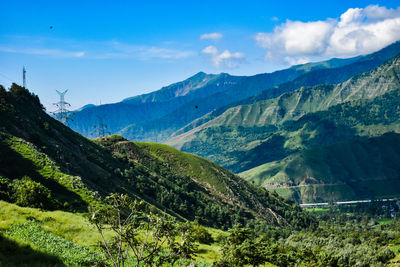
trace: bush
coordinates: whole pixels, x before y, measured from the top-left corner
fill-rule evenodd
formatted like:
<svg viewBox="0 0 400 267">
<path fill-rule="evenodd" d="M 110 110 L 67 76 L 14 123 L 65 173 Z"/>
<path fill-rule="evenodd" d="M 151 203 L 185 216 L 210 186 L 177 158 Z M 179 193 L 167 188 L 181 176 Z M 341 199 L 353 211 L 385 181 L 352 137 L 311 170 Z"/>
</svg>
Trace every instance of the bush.
<svg viewBox="0 0 400 267">
<path fill-rule="evenodd" d="M 48 209 L 54 207 L 54 201 L 52 198 L 50 190 L 39 183 L 34 181 L 30 177 L 25 176 L 20 180 L 16 180 L 12 183 L 13 193 L 12 198 L 17 205 L 29 207 L 38 208 Z"/>
<path fill-rule="evenodd" d="M 10 199 L 10 193 L 9 195 L 10 189 L 10 180 L 1 176 L 0 177 L 0 200 L 2 200 L 9 201 Z"/>
<path fill-rule="evenodd" d="M 198 224 L 194 224 L 193 228 L 194 232 L 194 239 L 200 243 L 209 245 L 214 242 L 214 240 L 212 236 L 207 230 L 206 228 Z"/>
</svg>

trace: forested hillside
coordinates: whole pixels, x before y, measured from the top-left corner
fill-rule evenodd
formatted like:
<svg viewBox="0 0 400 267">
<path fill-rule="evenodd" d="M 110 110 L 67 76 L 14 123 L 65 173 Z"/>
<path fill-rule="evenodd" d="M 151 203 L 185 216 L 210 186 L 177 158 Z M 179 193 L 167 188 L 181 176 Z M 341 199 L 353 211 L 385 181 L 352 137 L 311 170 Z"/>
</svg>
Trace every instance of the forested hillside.
<svg viewBox="0 0 400 267">
<path fill-rule="evenodd" d="M 242 105 L 231 108 L 219 116 L 185 133 L 170 139 L 167 143 L 186 151 L 208 158 L 235 172 L 249 171 L 245 173 L 245 177 L 257 177 L 260 185 L 265 180 L 271 178 L 280 171 L 274 172 L 277 161 L 284 165 L 289 155 L 308 149 L 355 140 L 363 136 L 369 137 L 378 136 L 386 132 L 399 129 L 398 96 L 400 85 L 399 72 L 399 56 L 371 71 L 357 75 L 346 81 L 335 85 L 319 85 L 311 87 L 303 87 L 295 91 L 283 94 L 277 98 L 262 101 L 249 105 Z M 311 174 L 320 171 L 319 163 L 313 162 L 307 169 L 297 173 L 303 180 L 310 176 L 314 178 L 316 184 L 333 175 L 324 171 L 316 176 Z M 313 194 L 308 190 L 303 197 L 298 194 L 292 199 L 308 201 L 317 199 L 326 200 L 328 195 L 321 188 L 321 194 Z M 365 173 L 351 172 L 352 176 L 346 179 L 357 180 L 365 178 Z M 277 184 L 278 187 L 291 186 L 298 186 L 300 181 L 292 183 Z M 354 199 L 365 195 L 349 194 L 348 198 Z M 383 160 L 377 168 L 389 168 Z M 385 194 L 385 188 L 382 187 L 378 195 Z M 334 176 L 338 181 L 343 178 Z M 287 179 L 292 174 L 286 174 Z M 254 170 L 248 170 L 257 167 L 261 166 Z"/>
<path fill-rule="evenodd" d="M 0 173 L 2 177 L 2 198 L 23 205 L 53 209 L 77 210 L 84 211 L 90 203 L 102 201 L 104 197 L 113 192 L 124 193 L 135 198 L 142 199 L 161 210 L 166 210 L 175 217 L 198 221 L 203 224 L 226 229 L 238 221 L 245 224 L 257 219 L 271 224 L 298 227 L 309 225 L 312 219 L 298 207 L 247 182 L 211 162 L 192 155 L 180 152 L 166 146 L 136 144 L 116 135 L 94 141 L 89 140 L 48 116 L 43 110 L 38 98 L 23 88 L 14 84 L 8 91 L 1 87 L 1 155 L 9 155 L 0 159 Z M 45 192 L 30 200 L 29 195 L 37 190 Z M 28 185 L 33 185 L 32 191 L 23 191 Z M 169 163 L 171 158 L 164 155 L 174 155 L 175 159 Z M 19 199 L 21 193 L 23 199 Z"/>
</svg>

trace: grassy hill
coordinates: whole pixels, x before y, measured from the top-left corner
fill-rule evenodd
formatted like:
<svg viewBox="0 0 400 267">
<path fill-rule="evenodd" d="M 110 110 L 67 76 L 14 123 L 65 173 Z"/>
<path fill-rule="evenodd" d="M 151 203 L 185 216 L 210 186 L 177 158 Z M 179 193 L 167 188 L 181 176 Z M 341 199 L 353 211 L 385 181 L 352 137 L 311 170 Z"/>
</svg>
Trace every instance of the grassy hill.
<svg viewBox="0 0 400 267">
<path fill-rule="evenodd" d="M 288 156 L 283 159 L 264 164 L 239 174 L 246 179 L 261 185 L 270 190 L 276 190 L 281 194 L 303 203 L 364 199 L 370 199 L 399 196 L 400 188 L 400 134 L 392 133 L 387 133 L 381 136 L 373 138 L 368 138 L 316 148 L 303 150 Z"/>
<path fill-rule="evenodd" d="M 371 71 L 357 75 L 345 82 L 335 85 L 321 85 L 310 87 L 303 87 L 293 92 L 285 93 L 277 98 L 261 101 L 254 104 L 234 107 L 214 119 L 168 141 L 169 144 L 188 152 L 194 153 L 207 158 L 235 172 L 243 172 L 248 170 L 259 184 L 263 184 L 257 172 L 263 173 L 263 180 L 273 178 L 273 171 L 277 165 L 282 166 L 289 162 L 287 158 L 295 153 L 338 143 L 351 142 L 362 137 L 374 137 L 400 128 L 399 119 L 400 58 L 399 56 Z M 290 196 L 298 201 L 322 198 L 326 200 L 331 193 L 327 193 L 320 190 L 321 193 L 306 192 L 302 189 L 305 193 Z M 357 191 L 341 197 L 354 199 L 365 195 Z M 330 176 L 325 172 L 318 175 L 317 180 Z M 356 176 L 351 179 L 362 178 L 363 172 L 351 174 Z M 280 186 L 299 186 L 298 181 Z M 298 172 L 305 180 L 306 172 Z M 385 162 L 381 162 L 380 168 L 386 168 Z M 381 187 L 379 194 L 384 193 L 384 187 Z M 261 165 L 259 169 L 249 170 Z M 341 180 L 339 176 L 334 179 Z M 355 169 L 359 168 L 354 164 Z M 312 153 L 317 153 L 314 149 Z"/>
<path fill-rule="evenodd" d="M 308 216 L 298 207 L 262 189 L 247 182 L 218 166 L 204 159 L 177 151 L 169 147 L 152 144 L 136 144 L 118 136 L 112 136 L 92 141 L 85 138 L 47 115 L 40 104 L 39 99 L 20 86 L 14 84 L 8 91 L 0 87 L 0 144 L 1 154 L 8 157 L 0 157 L 0 166 L 1 186 L 0 195 L 3 199 L 25 205 L 50 209 L 62 209 L 72 211 L 85 211 L 89 203 L 101 201 L 105 196 L 113 192 L 125 193 L 132 197 L 142 199 L 161 210 L 165 210 L 172 215 L 180 219 L 197 220 L 202 224 L 220 228 L 230 228 L 236 221 L 244 224 L 257 221 L 277 225 L 291 225 L 295 227 L 302 227 L 312 222 L 312 218 Z M 32 196 L 33 200 L 23 197 L 26 195 Z M 175 160 L 170 163 L 172 154 Z M 27 193 L 28 188 L 35 188 Z"/>
<path fill-rule="evenodd" d="M 371 99 L 400 87 L 399 72 L 400 74 L 399 64 L 400 58 L 396 57 L 392 60 L 373 70 L 356 76 L 343 83 L 335 85 L 320 85 L 312 87 L 304 87 L 292 92 L 283 94 L 277 98 L 263 101 L 248 105 L 238 106 L 230 109 L 214 119 L 195 128 L 188 132 L 167 140 L 168 144 L 188 152 L 195 153 L 201 156 L 206 157 L 225 167 L 236 172 L 245 169 L 233 167 L 239 161 L 234 159 L 229 155 L 240 154 L 245 154 L 264 141 L 271 142 L 272 134 L 278 130 L 285 121 L 298 119 L 303 117 L 308 118 L 306 114 L 326 109 L 337 104 L 359 99 Z M 336 112 L 334 116 L 342 116 Z M 265 159 L 264 163 L 271 159 Z M 358 104 L 354 101 L 353 106 Z"/>
</svg>

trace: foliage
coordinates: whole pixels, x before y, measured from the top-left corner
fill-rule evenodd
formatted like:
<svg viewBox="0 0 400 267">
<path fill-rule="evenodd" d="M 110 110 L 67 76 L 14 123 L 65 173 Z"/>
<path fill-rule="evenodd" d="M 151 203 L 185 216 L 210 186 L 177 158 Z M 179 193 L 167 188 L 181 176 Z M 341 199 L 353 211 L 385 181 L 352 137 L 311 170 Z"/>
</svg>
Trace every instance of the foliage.
<svg viewBox="0 0 400 267">
<path fill-rule="evenodd" d="M 65 266 L 61 260 L 57 257 L 34 249 L 30 246 L 25 244 L 20 244 L 13 240 L 8 238 L 1 233 L 0 234 L 0 266 L 17 267 L 24 266 L 41 267 L 46 266 L 53 267 L 58 266 Z"/>
<path fill-rule="evenodd" d="M 31 220 L 21 224 L 12 226 L 6 233 L 11 237 L 30 244 L 47 254 L 56 256 L 68 265 L 75 266 L 93 266 L 99 264 L 103 257 L 101 254 L 90 251 L 89 248 L 83 246 L 77 245 L 70 241 L 68 241 L 51 233 L 44 231 L 38 221 Z"/>
<path fill-rule="evenodd" d="M 0 101 L 10 105 L 6 112 L 0 112 L 0 153 L 9 156 L 0 158 L 0 175 L 9 178 L 11 183 L 18 182 L 23 176 L 28 176 L 48 189 L 55 205 L 46 208 L 55 208 L 72 211 L 85 211 L 89 205 L 100 200 L 111 193 L 122 193 L 136 199 L 141 199 L 177 218 L 184 218 L 192 221 L 198 220 L 199 224 L 223 229 L 227 229 L 238 222 L 243 224 L 256 219 L 272 224 L 283 225 L 289 224 L 296 228 L 307 227 L 312 223 L 311 215 L 302 213 L 300 209 L 284 203 L 278 198 L 272 196 L 213 163 L 195 156 L 177 151 L 169 147 L 150 144 L 137 145 L 118 136 L 100 139 L 93 142 L 74 132 L 62 124 L 48 116 L 35 101 L 35 97 L 23 88 L 16 87 L 7 91 L 0 91 Z M 5 194 L 2 199 L 9 200 Z M 285 214 L 285 209 L 292 210 Z"/>
<path fill-rule="evenodd" d="M 243 266 L 247 264 L 255 266 L 268 262 L 278 266 L 384 266 L 395 255 L 388 245 L 395 245 L 400 244 L 400 235 L 398 231 L 399 222 L 381 225 L 367 218 L 356 215 L 351 216 L 341 213 L 331 217 L 320 217 L 320 226 L 313 230 L 287 232 L 282 229 L 275 229 L 265 230 L 255 233 L 252 229 L 239 227 L 229 230 L 229 236 L 223 238 L 221 259 L 215 266 Z"/>
<path fill-rule="evenodd" d="M 214 242 L 214 238 L 212 236 L 206 228 L 200 225 L 197 222 L 193 224 L 193 232 L 195 240 L 199 242 L 200 243 L 209 245 Z"/>
<path fill-rule="evenodd" d="M 12 185 L 13 191 L 12 199 L 14 199 L 16 204 L 22 206 L 26 206 L 36 208 L 50 208 L 54 205 L 50 190 L 41 184 L 34 181 L 29 177 L 25 176 L 20 180 L 15 180 Z"/>
<path fill-rule="evenodd" d="M 73 242 L 79 245 L 91 248 L 98 248 L 99 242 L 102 242 L 102 238 L 93 224 L 89 223 L 87 214 L 76 213 L 61 211 L 49 211 L 23 207 L 2 201 L 0 201 L 0 233 L 7 230 L 14 225 L 22 224 L 29 220 L 34 219 L 41 222 L 39 223 L 44 230 L 62 238 Z M 195 260 L 190 260 L 196 262 L 196 266 L 202 266 L 204 267 L 220 258 L 219 248 L 219 244 L 214 243 L 211 245 L 199 244 Z M 31 261 L 29 256 L 36 253 L 27 251 L 25 261 L 27 266 L 35 266 L 35 262 L 41 262 L 38 258 Z M 207 228 L 207 231 L 211 233 L 214 239 L 218 235 L 224 233 L 217 229 Z M 11 251 L 7 254 L 11 261 L 15 262 L 11 259 L 18 259 L 18 249 L 15 253 Z M 111 231 L 105 231 L 105 236 L 106 240 L 111 240 L 114 235 Z M 11 241 L 15 242 L 21 246 L 29 243 L 24 243 L 20 240 L 9 237 Z M 46 253 L 37 251 L 38 257 L 43 255 L 43 261 Z M 179 243 L 179 235 L 175 238 Z M 2 252 L 6 253 L 0 249 L 0 259 Z M 141 232 L 140 237 L 145 237 Z M 110 260 L 108 264 L 112 264 Z M 22 266 L 17 264 L 16 266 Z M 47 266 L 45 263 L 43 266 Z"/>
<path fill-rule="evenodd" d="M 149 265 L 158 265 L 169 264 L 173 265 L 180 259 L 180 266 L 187 260 L 193 259 L 197 247 L 194 243 L 195 240 L 192 227 L 190 223 L 184 223 L 176 224 L 165 214 L 161 217 L 156 215 L 148 209 L 143 201 L 131 200 L 128 196 L 124 195 L 113 194 L 105 199 L 106 205 L 91 208 L 91 215 L 90 220 L 97 228 L 103 239 L 103 249 L 107 254 L 114 266 L 123 266 L 128 263 L 132 266 Z M 113 230 L 115 236 L 110 240 L 106 240 L 103 233 L 107 229 Z M 175 242 L 175 235 L 180 234 L 180 242 Z"/>
<path fill-rule="evenodd" d="M 0 176 L 0 200 L 2 200 L 9 201 L 10 199 L 11 188 L 10 187 L 10 180 L 4 177 Z"/>
<path fill-rule="evenodd" d="M 216 264 L 216 266 L 243 266 L 249 264 L 253 266 L 258 266 L 266 262 L 267 258 L 266 257 L 265 251 L 267 244 L 262 240 L 255 238 L 255 234 L 251 229 L 247 228 L 235 227 L 229 231 L 229 236 L 225 237 L 222 244 L 222 256 L 221 261 Z"/>
</svg>

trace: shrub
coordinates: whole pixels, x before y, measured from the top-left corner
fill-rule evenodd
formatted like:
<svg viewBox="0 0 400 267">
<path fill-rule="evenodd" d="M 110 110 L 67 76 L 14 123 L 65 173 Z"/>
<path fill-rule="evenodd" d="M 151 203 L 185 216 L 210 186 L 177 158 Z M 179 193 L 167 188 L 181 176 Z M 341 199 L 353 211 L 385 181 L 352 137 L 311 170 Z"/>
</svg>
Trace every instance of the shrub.
<svg viewBox="0 0 400 267">
<path fill-rule="evenodd" d="M 206 228 L 198 224 L 194 224 L 194 226 L 193 227 L 195 240 L 199 242 L 200 243 L 206 244 L 208 245 L 214 242 L 214 240 L 212 236 L 207 230 Z"/>
<path fill-rule="evenodd" d="M 29 207 L 38 208 L 48 209 L 54 207 L 54 202 L 52 198 L 50 190 L 39 183 L 34 181 L 30 177 L 25 176 L 20 180 L 16 180 L 12 183 L 13 191 L 12 199 L 14 200 L 17 205 Z"/>
<path fill-rule="evenodd" d="M 10 180 L 1 176 L 0 177 L 0 200 L 2 200 L 9 201 L 10 199 L 10 193 L 9 195 L 10 189 Z"/>
</svg>

